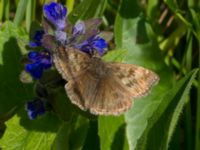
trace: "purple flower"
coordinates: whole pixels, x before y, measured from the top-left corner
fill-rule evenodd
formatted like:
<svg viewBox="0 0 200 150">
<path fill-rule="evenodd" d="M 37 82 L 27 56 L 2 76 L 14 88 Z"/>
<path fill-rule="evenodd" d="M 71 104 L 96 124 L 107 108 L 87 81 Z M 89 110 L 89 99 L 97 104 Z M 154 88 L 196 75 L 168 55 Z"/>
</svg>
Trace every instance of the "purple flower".
<svg viewBox="0 0 200 150">
<path fill-rule="evenodd" d="M 29 46 L 33 48 L 37 47 L 42 46 L 42 42 L 41 41 L 44 34 L 44 30 L 40 30 L 36 31 L 34 36 L 33 37 L 33 41 L 29 42 Z"/>
<path fill-rule="evenodd" d="M 61 43 L 61 44 L 65 45 L 67 42 L 67 36 L 66 32 L 65 32 L 61 30 L 57 30 L 56 32 L 55 30 L 55 39 Z"/>
<path fill-rule="evenodd" d="M 99 54 L 99 55 L 103 55 L 104 51 L 107 47 L 107 44 L 105 40 L 99 36 L 99 32 L 98 27 L 101 23 L 101 19 L 91 19 L 84 21 L 78 21 L 74 26 L 70 26 L 70 23 L 66 24 L 66 19 L 67 10 L 64 6 L 60 4 L 55 2 L 51 2 L 51 3 L 45 5 L 43 9 L 47 22 L 44 23 L 50 24 L 49 23 L 49 22 L 55 26 L 54 35 L 51 35 L 55 38 L 47 38 L 45 39 L 43 45 L 44 43 L 49 47 L 54 47 L 55 43 L 56 42 L 51 42 L 51 39 L 54 39 L 57 43 L 62 45 L 65 46 L 71 46 L 76 48 L 91 55 L 94 54 L 95 49 Z M 48 35 L 48 33 L 45 34 Z"/>
<path fill-rule="evenodd" d="M 44 14 L 48 21 L 52 23 L 56 28 L 58 30 L 63 30 L 65 27 L 65 19 L 67 12 L 66 6 L 65 8 L 62 4 L 54 2 L 52 2 L 48 4 L 45 4 L 43 8 Z"/>
<path fill-rule="evenodd" d="M 73 28 L 72 32 L 73 36 L 77 36 L 80 35 L 85 34 L 85 25 L 83 21 L 78 21 L 80 22 L 77 22 Z"/>
<path fill-rule="evenodd" d="M 26 106 L 26 111 L 27 109 L 28 116 L 30 119 L 34 119 L 38 116 L 40 116 L 44 114 L 45 112 L 45 105 L 44 101 L 43 101 L 39 99 L 35 99 L 35 100 L 27 102 L 25 108 Z"/>
<path fill-rule="evenodd" d="M 37 79 L 41 78 L 42 75 L 44 70 L 49 69 L 52 65 L 52 59 L 50 53 L 46 50 L 42 50 L 44 51 L 38 52 L 32 51 L 28 53 L 28 57 L 31 62 L 31 63 L 26 64 L 25 69 L 28 73 L 30 73 L 33 78 Z"/>
<path fill-rule="evenodd" d="M 80 49 L 80 50 L 90 54 L 92 54 L 94 50 L 97 50 L 99 54 L 99 55 L 103 55 L 105 47 L 106 48 L 107 48 L 107 44 L 105 40 L 102 38 L 98 36 L 93 36 L 91 37 L 79 44 L 75 45 L 76 48 Z"/>
</svg>

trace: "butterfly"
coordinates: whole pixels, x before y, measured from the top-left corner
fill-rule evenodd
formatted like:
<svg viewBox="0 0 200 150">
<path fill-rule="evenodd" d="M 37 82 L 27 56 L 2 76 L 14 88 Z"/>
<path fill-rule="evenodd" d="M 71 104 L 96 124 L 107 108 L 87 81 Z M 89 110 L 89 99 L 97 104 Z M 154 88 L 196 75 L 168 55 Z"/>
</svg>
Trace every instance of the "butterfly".
<svg viewBox="0 0 200 150">
<path fill-rule="evenodd" d="M 159 76 L 152 71 L 136 65 L 130 64 L 110 62 L 105 62 L 97 57 L 91 57 L 87 54 L 75 48 L 67 46 L 59 46 L 53 53 L 53 61 L 57 70 L 61 75 L 64 80 L 68 81 L 65 86 L 65 89 L 68 96 L 72 103 L 76 105 L 81 109 L 85 111 L 89 110 L 92 114 L 101 115 L 118 115 L 130 109 L 134 98 L 138 98 L 147 95 L 153 85 L 159 82 Z"/>
</svg>

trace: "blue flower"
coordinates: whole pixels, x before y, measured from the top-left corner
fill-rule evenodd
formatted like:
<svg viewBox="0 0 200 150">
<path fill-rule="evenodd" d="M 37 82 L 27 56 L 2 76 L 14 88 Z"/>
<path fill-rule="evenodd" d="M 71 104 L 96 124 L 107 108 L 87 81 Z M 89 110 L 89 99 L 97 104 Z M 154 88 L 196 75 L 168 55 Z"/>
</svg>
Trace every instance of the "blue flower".
<svg viewBox="0 0 200 150">
<path fill-rule="evenodd" d="M 30 73 L 33 78 L 37 79 L 41 78 L 42 75 L 44 70 L 49 69 L 52 65 L 52 59 L 50 53 L 46 50 L 42 50 L 44 51 L 38 52 L 32 51 L 28 53 L 28 57 L 31 62 L 31 63 L 26 64 L 25 69 L 28 73 Z"/>
<path fill-rule="evenodd" d="M 107 44 L 105 40 L 102 38 L 98 36 L 93 36 L 91 37 L 79 44 L 78 44 L 74 46 L 84 52 L 91 54 L 92 54 L 94 50 L 98 50 L 97 51 L 101 57 L 102 54 L 103 56 L 104 50 L 106 47 L 107 49 Z"/>
<path fill-rule="evenodd" d="M 56 42 L 51 42 L 52 40 L 53 39 L 60 44 L 64 46 L 71 46 L 91 55 L 94 54 L 95 49 L 102 57 L 104 51 L 107 47 L 107 44 L 105 40 L 99 36 L 99 32 L 98 27 L 101 23 L 101 19 L 91 19 L 84 21 L 78 21 L 74 26 L 70 26 L 70 22 L 66 27 L 66 18 L 67 10 L 64 6 L 60 4 L 55 2 L 51 2 L 51 3 L 45 5 L 43 9 L 46 19 L 45 23 L 49 24 L 50 23 L 54 25 L 55 26 L 54 35 L 50 33 L 45 33 L 46 35 L 50 35 L 54 37 L 52 38 L 46 38 L 43 43 L 44 48 L 45 47 L 54 47 L 55 43 Z M 49 30 L 44 30 L 47 31 Z"/>
<path fill-rule="evenodd" d="M 56 28 L 58 30 L 63 30 L 65 27 L 65 19 L 67 12 L 66 6 L 65 8 L 62 4 L 60 4 L 55 2 L 51 2 L 51 3 L 44 5 L 43 9 L 45 17 L 46 17 L 48 21 L 52 23 Z"/>
<path fill-rule="evenodd" d="M 44 30 L 39 30 L 37 31 L 36 31 L 34 36 L 33 37 L 33 41 L 29 42 L 29 46 L 33 48 L 37 47 L 42 46 L 42 42 L 41 41 L 44 34 L 45 33 Z"/>
<path fill-rule="evenodd" d="M 45 105 L 44 101 L 43 101 L 39 99 L 35 99 L 35 100 L 27 102 L 25 108 L 26 106 L 26 111 L 27 109 L 28 116 L 30 119 L 34 119 L 38 116 L 40 116 L 44 114 L 45 112 Z"/>
</svg>

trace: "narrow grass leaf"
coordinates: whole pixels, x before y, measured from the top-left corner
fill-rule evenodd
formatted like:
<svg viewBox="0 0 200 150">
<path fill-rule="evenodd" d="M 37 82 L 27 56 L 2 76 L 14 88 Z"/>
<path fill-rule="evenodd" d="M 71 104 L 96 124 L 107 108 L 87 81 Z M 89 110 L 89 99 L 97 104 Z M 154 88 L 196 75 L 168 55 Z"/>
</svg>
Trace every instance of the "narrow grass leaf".
<svg viewBox="0 0 200 150">
<path fill-rule="evenodd" d="M 69 14 L 69 20 L 73 23 L 75 23 L 77 20 L 82 19 L 84 20 L 87 19 L 94 17 L 101 17 L 102 14 L 104 9 L 105 9 L 105 1 L 107 0 L 83 0 L 80 4 L 75 7 L 73 11 Z"/>
<path fill-rule="evenodd" d="M 19 2 L 17 8 L 16 15 L 15 13 L 14 23 L 19 26 L 22 21 L 23 21 L 26 9 L 28 1 L 26 0 L 19 0 Z"/>
</svg>

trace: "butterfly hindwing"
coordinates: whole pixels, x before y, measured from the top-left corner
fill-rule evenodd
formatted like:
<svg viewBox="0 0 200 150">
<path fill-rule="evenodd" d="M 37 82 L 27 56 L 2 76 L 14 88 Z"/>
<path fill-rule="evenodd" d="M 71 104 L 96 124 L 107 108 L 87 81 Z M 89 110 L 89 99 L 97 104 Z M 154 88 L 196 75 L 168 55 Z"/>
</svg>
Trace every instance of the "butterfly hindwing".
<svg viewBox="0 0 200 150">
<path fill-rule="evenodd" d="M 87 71 L 82 78 L 82 76 L 78 77 L 74 80 L 67 83 L 65 87 L 67 93 L 71 101 L 78 106 L 83 110 L 88 110 L 92 113 L 94 114 L 109 115 L 117 115 L 127 110 L 131 107 L 132 101 L 131 93 L 127 90 L 126 90 L 125 86 L 121 84 L 114 78 L 108 75 L 107 77 L 97 79 L 93 77 L 91 73 Z"/>
</svg>

